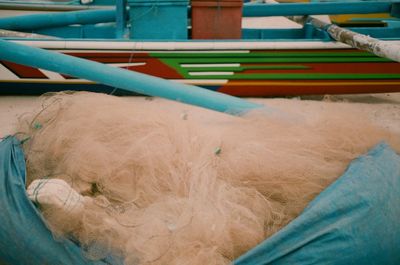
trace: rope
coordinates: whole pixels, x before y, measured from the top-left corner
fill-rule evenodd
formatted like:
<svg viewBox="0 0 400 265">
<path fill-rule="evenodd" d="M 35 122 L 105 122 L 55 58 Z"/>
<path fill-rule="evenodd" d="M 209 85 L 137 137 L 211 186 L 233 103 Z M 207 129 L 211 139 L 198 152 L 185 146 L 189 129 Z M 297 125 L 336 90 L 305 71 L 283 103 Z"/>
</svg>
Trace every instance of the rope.
<svg viewBox="0 0 400 265">
<path fill-rule="evenodd" d="M 158 0 L 150 6 L 150 8 L 138 16 L 137 17 L 133 17 L 131 20 L 133 21 L 138 20 L 150 13 L 153 9 L 155 10 L 154 15 L 157 16 L 158 12 L 158 8 L 159 2 Z"/>
</svg>

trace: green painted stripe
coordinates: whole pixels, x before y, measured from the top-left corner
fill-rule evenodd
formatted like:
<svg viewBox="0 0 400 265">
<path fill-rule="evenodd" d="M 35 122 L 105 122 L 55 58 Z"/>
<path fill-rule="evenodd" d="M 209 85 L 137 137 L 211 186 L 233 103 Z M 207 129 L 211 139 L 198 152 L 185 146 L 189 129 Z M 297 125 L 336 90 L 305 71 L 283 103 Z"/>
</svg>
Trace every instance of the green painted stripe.
<svg viewBox="0 0 400 265">
<path fill-rule="evenodd" d="M 318 63 L 322 62 L 324 63 L 347 62 L 385 62 L 389 60 L 377 57 L 360 57 L 356 58 L 342 57 L 326 57 L 292 58 L 291 57 L 285 58 L 272 58 L 258 57 L 256 58 L 182 58 L 181 60 L 171 59 L 165 61 L 171 61 L 176 60 L 177 63 L 183 64 L 187 64 L 198 63 L 198 64 L 205 63 L 263 63 Z"/>
<path fill-rule="evenodd" d="M 307 73 L 285 74 L 244 74 L 224 75 L 202 76 L 188 76 L 187 79 L 215 79 L 246 80 L 338 80 L 342 79 L 344 80 L 357 79 L 361 80 L 366 79 L 372 80 L 371 79 L 377 80 L 378 79 L 400 79 L 400 74 L 346 74 L 337 74 Z"/>
<path fill-rule="evenodd" d="M 273 66 L 249 66 L 227 67 L 223 67 L 225 66 L 217 67 L 185 67 L 181 70 L 185 70 L 188 72 L 199 72 L 220 71 L 228 71 L 239 72 L 247 70 L 299 70 L 310 69 L 310 67 L 301 65 L 275 65 Z"/>
<path fill-rule="evenodd" d="M 335 74 L 309 73 L 289 74 L 285 73 L 279 74 L 269 74 L 265 73 L 253 74 L 242 74 L 238 73 L 231 76 L 227 75 L 207 76 L 193 76 L 189 75 L 189 71 L 193 72 L 210 71 L 222 71 L 239 72 L 248 69 L 275 69 L 279 70 L 298 69 L 307 69 L 306 66 L 298 65 L 294 65 L 297 63 L 333 63 L 354 63 L 355 69 L 358 63 L 370 62 L 381 63 L 390 62 L 389 60 L 378 57 L 319 57 L 287 57 L 271 58 L 256 56 L 258 57 L 221 57 L 210 58 L 204 57 L 160 58 L 160 61 L 174 69 L 184 78 L 193 79 L 248 79 L 252 80 L 267 79 L 338 79 L 377 79 L 386 78 L 384 74 Z M 220 63 L 261 64 L 269 63 L 277 65 L 244 66 L 238 67 L 225 67 L 183 68 L 180 64 L 218 64 Z M 397 74 L 387 74 L 395 77 L 387 77 L 396 79 L 399 78 Z M 278 63 L 287 63 L 291 66 L 280 65 Z M 289 68 L 295 66 L 299 68 Z M 247 67 L 257 67 L 255 68 L 245 68 Z"/>
<path fill-rule="evenodd" d="M 240 58 L 244 57 L 247 58 L 270 57 L 274 58 L 279 57 L 291 57 L 289 58 L 298 57 L 348 57 L 377 57 L 371 53 L 365 52 L 342 52 L 338 51 L 324 52 L 312 52 L 307 50 L 300 52 L 284 52 L 276 51 L 270 52 L 236 53 L 184 53 L 186 52 L 178 53 L 150 53 L 149 55 L 153 57 L 160 58 L 222 58 Z"/>
</svg>

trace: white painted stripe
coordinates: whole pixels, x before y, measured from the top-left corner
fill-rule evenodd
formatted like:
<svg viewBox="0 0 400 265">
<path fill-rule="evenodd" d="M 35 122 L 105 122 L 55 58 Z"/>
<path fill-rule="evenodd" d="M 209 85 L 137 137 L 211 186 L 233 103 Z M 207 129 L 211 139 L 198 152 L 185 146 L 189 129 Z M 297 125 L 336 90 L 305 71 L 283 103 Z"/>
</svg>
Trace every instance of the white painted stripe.
<svg viewBox="0 0 400 265">
<path fill-rule="evenodd" d="M 189 75 L 194 76 L 206 76 L 223 75 L 234 75 L 234 72 L 189 72 Z"/>
<path fill-rule="evenodd" d="M 193 68 L 210 67 L 240 67 L 240 63 L 229 63 L 231 64 L 225 63 L 227 64 L 220 63 L 222 64 L 181 64 L 181 67 L 188 68 Z"/>
<path fill-rule="evenodd" d="M 38 69 L 51 80 L 54 81 L 65 81 L 73 83 L 73 81 L 71 80 L 66 80 L 61 74 L 54 72 L 42 69 Z M 146 64 L 145 62 L 141 62 L 139 63 L 122 63 L 108 64 L 108 65 L 116 67 L 124 67 L 141 66 Z M 74 79 L 75 83 L 78 80 L 82 80 L 80 79 Z M 0 77 L 2 77 L 3 76 L 1 72 L 0 73 Z"/>
<path fill-rule="evenodd" d="M 37 69 L 39 70 L 51 80 L 58 81 L 64 81 L 65 79 L 62 75 L 56 72 L 54 72 L 42 69 Z"/>
<path fill-rule="evenodd" d="M 3 64 L 0 63 L 0 80 L 17 80 L 20 78 L 17 76 L 3 65 Z"/>
<path fill-rule="evenodd" d="M 222 85 L 228 83 L 228 80 L 226 79 L 221 79 L 209 80 L 203 79 L 205 80 L 199 79 L 170 79 L 170 81 L 174 81 L 175 82 L 188 84 L 197 85 Z"/>
<path fill-rule="evenodd" d="M 165 51 L 176 52 L 184 51 L 191 52 L 196 52 L 203 51 L 207 52 L 211 51 L 226 52 L 242 52 L 247 53 L 251 50 L 261 50 L 268 49 L 272 50 L 281 49 L 301 49 L 305 50 L 310 49 L 339 49 L 348 48 L 351 46 L 337 42 L 307 41 L 225 41 L 203 42 L 194 41 L 180 42 L 150 42 L 114 41 L 84 41 L 46 40 L 14 40 L 15 42 L 32 46 L 49 49 L 66 50 L 80 49 L 97 50 L 120 50 L 137 51 L 144 50 L 158 52 L 167 52 Z M 392 44 L 400 43 L 400 41 L 384 41 L 385 43 Z"/>
<path fill-rule="evenodd" d="M 200 53 L 237 53 L 242 54 L 251 52 L 248 50 L 188 50 L 184 49 L 170 50 L 134 50 L 130 49 L 122 50 L 124 49 L 107 50 L 103 49 L 91 50 L 69 49 L 70 50 L 64 49 L 51 49 L 52 51 L 63 52 L 84 53 L 127 53 L 132 52 L 136 54 L 146 53 L 169 53 L 173 54 L 185 52 L 183 53 L 195 53 L 193 54 Z"/>
<path fill-rule="evenodd" d="M 141 62 L 137 63 L 116 63 L 106 64 L 108 65 L 118 67 L 125 67 L 140 66 L 146 65 L 146 63 L 144 62 Z"/>
</svg>

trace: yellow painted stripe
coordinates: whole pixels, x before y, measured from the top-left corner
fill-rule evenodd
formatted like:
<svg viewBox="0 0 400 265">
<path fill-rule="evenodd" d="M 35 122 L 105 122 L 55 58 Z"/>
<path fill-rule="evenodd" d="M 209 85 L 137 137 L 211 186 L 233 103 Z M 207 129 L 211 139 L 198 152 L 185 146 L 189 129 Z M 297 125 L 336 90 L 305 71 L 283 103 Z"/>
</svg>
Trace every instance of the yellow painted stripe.
<svg viewBox="0 0 400 265">
<path fill-rule="evenodd" d="M 376 13 L 372 14 L 356 14 L 338 15 L 330 15 L 331 20 L 338 23 L 351 22 L 355 22 L 350 20 L 357 18 L 365 18 L 363 19 L 372 18 L 372 19 L 379 18 L 390 18 L 390 15 L 386 13 Z"/>
</svg>

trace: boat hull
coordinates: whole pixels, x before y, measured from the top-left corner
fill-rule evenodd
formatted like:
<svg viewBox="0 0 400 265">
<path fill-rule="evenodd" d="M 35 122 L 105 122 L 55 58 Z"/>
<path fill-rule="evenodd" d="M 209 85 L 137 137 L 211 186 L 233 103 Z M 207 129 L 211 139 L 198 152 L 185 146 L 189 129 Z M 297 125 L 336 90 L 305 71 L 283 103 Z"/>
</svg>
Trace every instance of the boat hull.
<svg viewBox="0 0 400 265">
<path fill-rule="evenodd" d="M 230 45 L 210 42 L 165 43 L 99 42 L 68 42 L 42 41 L 38 42 L 20 41 L 19 42 L 61 52 L 70 55 L 111 65 L 177 82 L 195 85 L 216 91 L 242 97 L 284 96 L 320 94 L 373 93 L 400 92 L 400 64 L 371 54 L 333 43 L 293 43 L 255 43 L 249 44 L 237 42 Z M 122 91 L 107 86 L 53 72 L 28 67 L 0 60 L 0 94 L 39 94 L 52 91 L 73 90 L 83 90 L 109 93 L 126 94 Z M 238 49 L 246 46 L 250 49 Z"/>
</svg>

